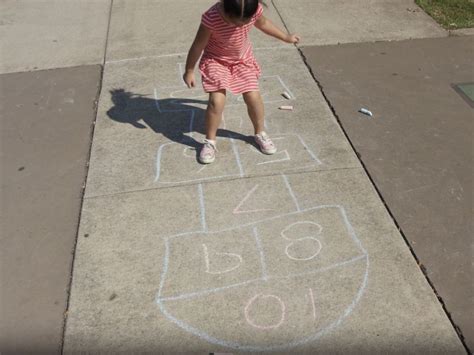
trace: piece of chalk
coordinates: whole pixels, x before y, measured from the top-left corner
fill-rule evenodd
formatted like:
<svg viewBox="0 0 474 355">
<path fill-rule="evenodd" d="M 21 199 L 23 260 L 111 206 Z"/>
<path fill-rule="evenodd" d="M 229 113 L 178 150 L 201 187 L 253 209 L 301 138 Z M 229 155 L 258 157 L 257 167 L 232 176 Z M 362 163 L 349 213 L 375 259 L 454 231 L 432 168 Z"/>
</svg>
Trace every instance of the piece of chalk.
<svg viewBox="0 0 474 355">
<path fill-rule="evenodd" d="M 279 109 L 282 110 L 293 110 L 293 106 L 280 106 Z"/>
<path fill-rule="evenodd" d="M 372 112 L 367 109 L 363 108 L 362 108 L 358 111 L 360 112 L 367 115 L 372 117 L 373 116 Z"/>
<path fill-rule="evenodd" d="M 285 98 L 289 100 L 291 99 L 291 97 L 289 93 L 287 92 L 283 92 L 281 95 Z"/>
</svg>

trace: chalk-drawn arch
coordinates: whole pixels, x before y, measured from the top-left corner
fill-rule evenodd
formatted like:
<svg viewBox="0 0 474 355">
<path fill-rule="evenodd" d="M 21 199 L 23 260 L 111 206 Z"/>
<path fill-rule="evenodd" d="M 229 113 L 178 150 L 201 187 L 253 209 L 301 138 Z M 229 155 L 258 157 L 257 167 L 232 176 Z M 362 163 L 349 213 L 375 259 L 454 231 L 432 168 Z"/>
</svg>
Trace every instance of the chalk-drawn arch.
<svg viewBox="0 0 474 355">
<path fill-rule="evenodd" d="M 263 288 L 260 294 L 269 295 L 268 288 L 272 280 L 278 280 L 287 279 L 287 276 L 267 279 L 262 278 L 248 281 L 237 284 L 219 288 L 215 290 L 209 290 L 171 297 L 161 297 L 168 271 L 168 266 L 170 254 L 168 237 L 165 241 L 165 250 L 164 261 L 159 289 L 157 295 L 156 302 L 162 314 L 177 326 L 201 339 L 217 345 L 242 351 L 285 351 L 315 341 L 340 326 L 344 320 L 348 318 L 360 301 L 368 284 L 370 263 L 368 254 L 356 234 L 343 207 L 338 205 L 323 205 L 288 214 L 293 216 L 317 211 L 323 209 L 336 209 L 345 225 L 348 236 L 360 253 L 358 256 L 340 263 L 334 266 L 324 268 L 317 272 L 323 273 L 327 271 L 351 265 L 358 265 L 356 286 L 344 306 L 339 309 L 332 319 L 327 321 L 312 333 L 304 335 L 296 334 L 287 343 L 274 345 L 265 345 L 252 341 L 238 342 L 232 339 L 222 338 L 212 330 L 205 330 L 191 321 L 181 319 L 173 309 L 177 302 L 187 302 L 195 298 L 206 297 L 211 294 L 225 292 L 233 288 L 237 289 L 241 287 L 259 285 Z M 311 313 L 307 313 L 312 320 L 320 319 L 316 313 L 316 307 L 312 289 L 310 289 Z M 267 218 L 251 224 L 266 223 L 272 223 L 273 218 Z M 281 331 L 283 324 L 278 329 L 265 329 L 269 332 Z M 191 235 L 194 233 L 183 233 L 169 238 L 181 237 L 187 234 Z M 257 326 L 273 326 L 277 324 L 258 324 L 254 322 Z M 204 313 L 204 319 L 210 319 Z M 243 302 L 243 309 L 247 303 Z"/>
</svg>

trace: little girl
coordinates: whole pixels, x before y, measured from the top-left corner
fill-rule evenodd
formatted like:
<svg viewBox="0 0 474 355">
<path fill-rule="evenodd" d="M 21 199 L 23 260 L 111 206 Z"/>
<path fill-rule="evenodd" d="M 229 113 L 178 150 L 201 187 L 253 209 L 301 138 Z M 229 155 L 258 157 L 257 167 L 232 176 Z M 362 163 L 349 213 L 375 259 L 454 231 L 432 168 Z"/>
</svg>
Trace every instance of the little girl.
<svg viewBox="0 0 474 355">
<path fill-rule="evenodd" d="M 189 51 L 186 63 L 186 69 L 183 79 L 189 89 L 195 86 L 194 68 L 202 53 L 202 57 L 199 66 L 202 77 L 202 82 L 205 92 L 209 94 L 209 101 L 205 116 L 206 128 L 206 137 L 199 156 L 199 161 L 204 164 L 212 163 L 215 159 L 216 151 L 216 134 L 221 121 L 226 99 L 226 89 L 235 94 L 242 94 L 248 109 L 248 113 L 254 127 L 255 141 L 264 154 L 274 154 L 277 149 L 269 137 L 264 131 L 264 106 L 259 90 L 258 80 L 261 72 L 258 64 L 253 54 L 252 46 L 249 37 L 249 32 L 253 25 L 265 33 L 288 43 L 296 43 L 300 40 L 299 36 L 286 34 L 275 26 L 272 22 L 263 16 L 263 9 L 259 0 L 221 0 L 204 13 L 195 39 Z"/>
</svg>

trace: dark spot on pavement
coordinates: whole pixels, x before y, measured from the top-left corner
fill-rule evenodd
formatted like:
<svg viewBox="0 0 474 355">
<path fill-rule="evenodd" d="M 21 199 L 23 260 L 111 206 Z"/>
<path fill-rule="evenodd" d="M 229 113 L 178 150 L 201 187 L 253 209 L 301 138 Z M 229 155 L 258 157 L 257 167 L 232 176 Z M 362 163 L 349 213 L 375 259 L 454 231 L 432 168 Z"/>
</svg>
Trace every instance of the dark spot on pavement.
<svg viewBox="0 0 474 355">
<path fill-rule="evenodd" d="M 398 73 L 392 73 L 392 76 L 398 76 Z"/>
<path fill-rule="evenodd" d="M 18 171 L 22 171 L 26 168 L 22 166 L 23 167 L 18 168 Z"/>
<path fill-rule="evenodd" d="M 110 295 L 109 300 L 110 301 L 111 301 L 117 298 L 117 294 L 115 293 L 114 293 Z"/>
<path fill-rule="evenodd" d="M 84 234 L 84 237 L 87 238 L 89 237 L 89 234 Z"/>
</svg>

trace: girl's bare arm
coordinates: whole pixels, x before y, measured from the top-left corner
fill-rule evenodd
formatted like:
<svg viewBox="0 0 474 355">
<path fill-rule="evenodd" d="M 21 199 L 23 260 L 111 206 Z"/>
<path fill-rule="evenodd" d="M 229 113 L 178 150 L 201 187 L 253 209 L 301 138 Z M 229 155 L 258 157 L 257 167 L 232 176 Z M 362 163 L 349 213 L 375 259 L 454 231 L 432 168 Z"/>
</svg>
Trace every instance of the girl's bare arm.
<svg viewBox="0 0 474 355">
<path fill-rule="evenodd" d="M 256 21 L 255 25 L 257 28 L 268 35 L 288 43 L 298 43 L 300 39 L 299 35 L 285 33 L 277 27 L 268 19 L 264 16 L 262 16 Z"/>
<path fill-rule="evenodd" d="M 189 88 L 195 86 L 194 70 L 195 66 L 208 42 L 211 34 L 210 30 L 201 24 L 199 28 L 193 43 L 188 53 L 186 64 L 186 70 L 183 79 Z"/>
</svg>

